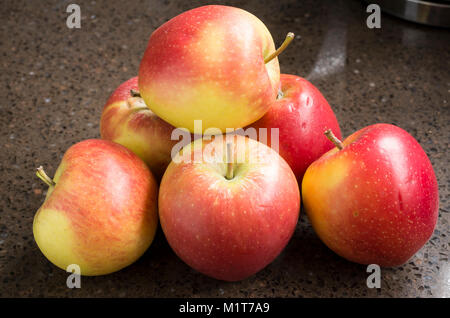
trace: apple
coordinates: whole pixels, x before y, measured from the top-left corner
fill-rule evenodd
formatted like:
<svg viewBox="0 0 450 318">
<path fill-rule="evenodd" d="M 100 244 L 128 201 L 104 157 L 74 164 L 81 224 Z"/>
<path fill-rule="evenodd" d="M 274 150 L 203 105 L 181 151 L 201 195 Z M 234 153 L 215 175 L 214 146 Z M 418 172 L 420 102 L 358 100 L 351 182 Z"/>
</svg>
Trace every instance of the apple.
<svg viewBox="0 0 450 318">
<path fill-rule="evenodd" d="M 273 102 L 268 112 L 260 119 L 248 127 L 255 127 L 257 134 L 260 128 L 266 128 L 266 135 L 267 143 L 270 147 L 272 143 L 272 129 L 278 128 L 278 150 L 280 155 L 285 159 L 292 169 L 297 178 L 298 182 L 301 183 L 302 178 L 308 166 L 326 152 L 333 148 L 333 144 L 323 137 L 323 132 L 328 129 L 332 129 L 338 138 L 341 138 L 341 133 L 338 122 L 334 113 L 327 101 L 318 89 L 311 83 L 305 79 L 294 75 L 281 74 L 280 78 L 281 86 L 281 91 L 280 98 Z M 261 134 L 258 134 L 259 141 L 262 141 Z"/>
<path fill-rule="evenodd" d="M 381 266 L 397 266 L 406 262 L 425 244 L 432 234 L 438 218 L 438 186 L 432 166 L 426 154 L 417 141 L 403 129 L 389 124 L 375 124 L 357 131 L 341 142 L 328 131 L 328 136 L 338 146 L 322 156 L 307 169 L 302 182 L 302 193 L 305 210 L 317 234 L 326 245 L 339 255 L 351 261 L 362 264 L 377 264 Z"/>
<path fill-rule="evenodd" d="M 202 120 L 204 130 L 211 128 L 217 128 L 224 132 L 229 128 L 240 128 L 250 124 L 263 116 L 275 99 L 279 88 L 279 63 L 276 57 L 293 38 L 293 34 L 289 34 L 284 44 L 276 52 L 272 37 L 265 25 L 258 18 L 246 11 L 235 7 L 216 5 L 208 5 L 189 10 L 173 18 L 154 31 L 151 35 L 139 68 L 139 90 L 145 102 L 151 110 L 161 118 L 176 127 L 184 127 L 194 133 L 194 120 Z"/>
<path fill-rule="evenodd" d="M 129 265 L 138 259 L 150 245 L 154 237 L 158 222 L 157 209 L 157 185 L 150 171 L 143 161 L 128 149 L 116 143 L 98 139 L 93 139 L 80 142 L 70 147 L 64 155 L 53 179 L 46 175 L 41 166 L 36 173 L 49 187 L 45 200 L 34 217 L 33 232 L 36 243 L 48 260 L 58 267 L 66 270 L 69 264 L 78 264 L 82 274 L 87 276 L 108 274 L 119 270 Z"/>
<path fill-rule="evenodd" d="M 159 202 L 159 215 L 162 229 L 171 247 L 182 260 L 197 271 L 214 278 L 227 281 L 238 281 L 256 273 L 274 260 L 287 244 L 293 233 L 299 217 L 300 199 L 298 184 L 290 167 L 275 151 L 265 145 L 247 137 L 237 135 L 227 136 L 217 135 L 211 140 L 199 139 L 184 147 L 167 168 L 160 185 Z M 227 151 L 223 148 L 226 143 Z"/>
<path fill-rule="evenodd" d="M 143 100 L 139 95 L 138 88 L 138 81 L 137 77 L 133 77 L 120 85 L 113 93 L 104 106 L 100 123 L 100 131 L 102 139 L 113 141 L 122 145 L 133 151 L 136 154 L 147 164 L 157 180 L 160 180 L 164 172 L 171 160 L 171 150 L 178 142 L 180 148 L 185 145 L 191 142 L 190 134 L 183 136 L 180 142 L 171 139 L 172 132 L 174 127 L 156 116 L 146 105 Z"/>
</svg>

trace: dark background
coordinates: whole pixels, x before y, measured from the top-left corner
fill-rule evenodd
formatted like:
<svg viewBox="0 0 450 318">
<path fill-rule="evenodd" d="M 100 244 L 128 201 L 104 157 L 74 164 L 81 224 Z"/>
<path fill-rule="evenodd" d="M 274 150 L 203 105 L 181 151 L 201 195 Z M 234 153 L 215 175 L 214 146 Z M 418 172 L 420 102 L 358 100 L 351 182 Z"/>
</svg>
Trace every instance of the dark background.
<svg viewBox="0 0 450 318">
<path fill-rule="evenodd" d="M 345 136 L 367 125 L 378 122 L 393 123 L 405 129 L 419 141 L 431 159 L 439 182 L 440 200 L 440 216 L 432 238 L 408 263 L 401 267 L 382 269 L 382 284 L 379 290 L 366 288 L 366 267 L 348 262 L 331 252 L 315 235 L 303 211 L 295 234 L 284 252 L 269 266 L 257 274 L 241 282 L 227 283 L 208 278 L 191 269 L 175 256 L 159 231 L 152 245 L 142 258 L 132 265 L 116 273 L 100 277 L 81 277 L 81 289 L 71 290 L 66 287 L 67 273 L 49 263 L 36 246 L 32 233 L 32 218 L 44 199 L 46 187 L 34 174 L 36 167 L 42 164 L 52 176 L 67 148 L 78 141 L 99 137 L 99 121 L 102 108 L 110 93 L 122 82 L 136 75 L 140 60 L 151 32 L 170 18 L 184 11 L 208 3 L 204 1 L 17 1 L 7 0 L 0 7 L 0 53 L 1 59 L 0 98 L 0 297 L 33 297 L 42 296 L 61 297 L 141 297 L 343 297 L 367 296 L 376 297 L 450 297 L 450 266 L 448 261 L 450 245 L 449 176 L 447 172 L 449 160 L 450 31 L 406 22 L 386 15 L 382 16 L 381 29 L 367 29 L 366 24 L 366 4 L 360 1 L 297 1 L 291 0 L 269 1 L 217 1 L 213 3 L 228 4 L 246 9 L 260 18 L 270 30 L 278 46 L 290 30 L 298 36 L 280 58 L 282 73 L 292 73 L 307 78 L 320 89 L 335 111 Z M 67 29 L 66 24 L 66 7 L 71 3 L 80 4 L 82 16 L 81 29 Z"/>
</svg>

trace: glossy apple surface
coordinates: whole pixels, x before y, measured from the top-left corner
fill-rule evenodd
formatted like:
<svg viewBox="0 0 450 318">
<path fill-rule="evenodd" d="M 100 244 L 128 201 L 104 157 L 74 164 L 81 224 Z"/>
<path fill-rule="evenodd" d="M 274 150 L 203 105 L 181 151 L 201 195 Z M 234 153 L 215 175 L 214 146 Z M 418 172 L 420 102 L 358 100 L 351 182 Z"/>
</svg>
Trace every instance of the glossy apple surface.
<svg viewBox="0 0 450 318">
<path fill-rule="evenodd" d="M 212 141 L 198 140 L 182 149 L 191 159 L 203 153 L 202 160 L 187 162 L 172 162 L 163 177 L 160 188 L 159 199 L 159 214 L 162 228 L 170 245 L 178 256 L 191 267 L 204 274 L 220 280 L 231 281 L 242 280 L 256 273 L 274 260 L 285 247 L 293 233 L 298 220 L 300 205 L 299 189 L 295 177 L 287 163 L 272 149 L 254 140 L 241 136 L 234 137 L 232 144 L 234 159 L 232 179 L 226 178 L 227 158 L 222 135 Z M 215 151 L 207 150 L 212 144 Z"/>
<path fill-rule="evenodd" d="M 269 110 L 260 120 L 249 126 L 255 128 L 259 134 L 259 128 L 267 128 L 267 145 L 272 146 L 272 135 L 275 140 L 276 135 L 272 133 L 272 129 L 278 128 L 278 149 L 279 153 L 289 164 L 300 183 L 305 172 L 309 165 L 326 152 L 335 146 L 323 137 L 323 132 L 328 129 L 332 130 L 338 138 L 341 138 L 341 133 L 338 122 L 334 113 L 327 101 L 318 89 L 311 83 L 305 79 L 294 75 L 281 74 L 280 80 L 281 86 L 282 96 L 274 102 Z M 258 140 L 262 142 L 260 133 Z"/>
<path fill-rule="evenodd" d="M 131 150 L 141 158 L 150 168 L 157 180 L 159 181 L 171 160 L 171 150 L 179 141 L 171 139 L 172 132 L 174 127 L 161 119 L 157 116 L 147 107 L 142 98 L 131 95 L 130 90 L 138 92 L 138 78 L 134 77 L 123 83 L 115 90 L 108 100 L 103 109 L 100 124 L 100 131 L 102 139 L 110 140 L 120 144 Z M 184 138 L 180 140 L 180 147 L 181 147 L 193 141 L 188 138 Z"/>
<path fill-rule="evenodd" d="M 226 128 L 241 128 L 262 117 L 276 97 L 279 86 L 279 66 L 277 57 L 266 64 L 263 59 L 275 51 L 273 39 L 263 22 L 245 10 L 229 6 L 209 5 L 187 11 L 171 19 L 152 33 L 139 68 L 139 90 L 146 104 L 160 117 L 174 126 L 187 128 L 194 133 L 194 120 L 202 120 L 204 130 L 208 128 L 218 128 L 225 132 Z"/>
<path fill-rule="evenodd" d="M 68 149 L 56 171 L 53 181 L 56 185 L 49 187 L 45 201 L 34 217 L 33 232 L 36 243 L 44 255 L 55 265 L 65 270 L 69 264 L 77 264 L 81 270 L 81 275 L 102 275 L 117 271 L 129 265 L 138 259 L 150 245 L 154 237 L 158 221 L 157 212 L 157 186 L 154 178 L 145 163 L 129 150 L 119 144 L 99 139 L 92 139 L 77 143 Z"/>
<path fill-rule="evenodd" d="M 426 154 L 417 141 L 403 129 L 389 124 L 377 124 L 363 128 L 345 139 L 343 150 L 333 149 L 325 154 L 307 169 L 302 184 L 302 195 L 306 212 L 317 234 L 328 247 L 343 257 L 351 261 L 363 264 L 377 264 L 381 266 L 396 266 L 405 263 L 425 244 L 432 234 L 438 218 L 438 186 L 432 166 Z"/>
</svg>

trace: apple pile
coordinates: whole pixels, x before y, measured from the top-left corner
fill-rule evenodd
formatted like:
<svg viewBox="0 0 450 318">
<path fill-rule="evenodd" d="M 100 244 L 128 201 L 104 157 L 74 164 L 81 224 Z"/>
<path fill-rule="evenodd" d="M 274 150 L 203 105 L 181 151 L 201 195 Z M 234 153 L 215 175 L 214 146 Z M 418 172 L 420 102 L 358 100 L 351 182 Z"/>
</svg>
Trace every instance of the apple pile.
<svg viewBox="0 0 450 318">
<path fill-rule="evenodd" d="M 402 265 L 421 248 L 432 235 L 438 216 L 438 191 L 436 178 L 428 157 L 416 140 L 404 130 L 393 125 L 377 124 L 359 130 L 343 141 L 337 120 L 328 102 L 314 85 L 299 76 L 280 74 L 278 56 L 294 38 L 291 32 L 277 50 L 270 32 L 258 18 L 244 10 L 228 6 L 210 5 L 187 11 L 171 19 L 152 33 L 142 59 L 137 76 L 121 84 L 110 97 L 103 108 L 100 125 L 101 139 L 83 140 L 68 149 L 52 179 L 39 167 L 36 173 L 49 187 L 45 201 L 34 217 L 33 231 L 38 247 L 52 263 L 65 270 L 70 263 L 80 265 L 81 275 L 102 275 L 122 269 L 137 260 L 152 243 L 159 222 L 169 245 L 184 262 L 201 273 L 225 281 L 242 280 L 256 273 L 269 264 L 280 254 L 294 233 L 300 213 L 300 187 L 305 210 L 318 236 L 332 251 L 353 262 L 389 266 Z M 252 138 L 235 133 L 240 129 L 257 131 Z"/>
</svg>

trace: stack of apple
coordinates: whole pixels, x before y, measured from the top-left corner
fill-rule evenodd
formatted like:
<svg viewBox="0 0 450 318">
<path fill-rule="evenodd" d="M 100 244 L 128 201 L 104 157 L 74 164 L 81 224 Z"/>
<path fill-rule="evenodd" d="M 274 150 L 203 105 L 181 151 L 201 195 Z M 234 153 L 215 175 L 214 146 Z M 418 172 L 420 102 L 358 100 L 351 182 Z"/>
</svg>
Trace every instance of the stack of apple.
<svg viewBox="0 0 450 318">
<path fill-rule="evenodd" d="M 438 215 L 438 194 L 436 178 L 429 160 L 417 141 L 405 131 L 393 125 L 377 124 L 362 129 L 341 142 L 341 133 L 335 115 L 324 97 L 310 82 L 298 76 L 281 74 L 277 57 L 294 36 L 290 33 L 277 51 L 271 35 L 261 20 L 244 10 L 226 6 L 203 6 L 176 16 L 152 33 L 141 63 L 138 76 L 120 85 L 104 106 L 101 121 L 101 139 L 86 140 L 72 146 L 65 154 L 52 180 L 40 167 L 36 174 L 50 186 L 46 199 L 34 218 L 33 228 L 35 239 L 42 252 L 55 265 L 64 269 L 71 264 L 80 265 L 82 275 L 99 275 L 114 272 L 132 263 L 142 255 L 152 242 L 159 221 L 169 244 L 181 259 L 199 272 L 221 280 L 234 281 L 243 279 L 257 272 L 273 261 L 290 240 L 297 224 L 300 210 L 300 184 L 305 209 L 315 231 L 328 247 L 346 259 L 363 264 L 394 266 L 403 264 L 422 247 L 432 234 Z M 259 134 L 253 139 L 227 131 L 253 127 Z M 174 136 L 181 130 L 175 128 L 185 129 L 183 149 Z M 266 145 L 258 141 L 263 131 L 270 132 Z M 271 148 L 276 139 L 279 152 Z M 194 132 L 197 139 L 191 143 Z"/>
</svg>

